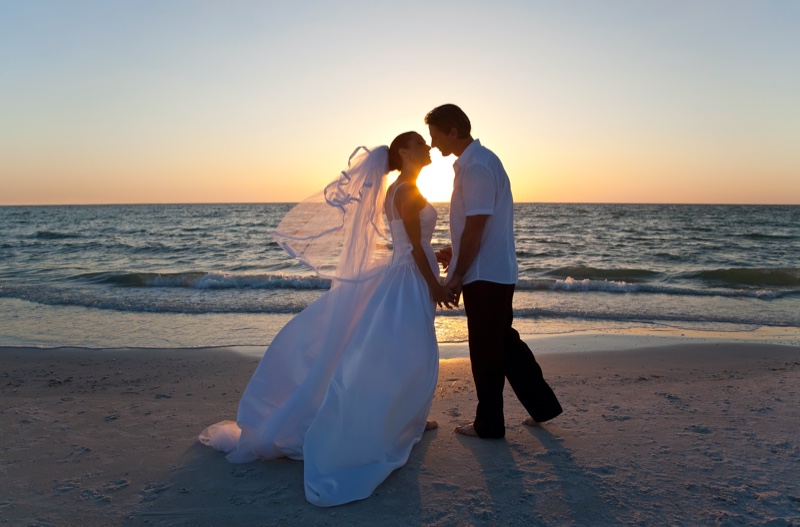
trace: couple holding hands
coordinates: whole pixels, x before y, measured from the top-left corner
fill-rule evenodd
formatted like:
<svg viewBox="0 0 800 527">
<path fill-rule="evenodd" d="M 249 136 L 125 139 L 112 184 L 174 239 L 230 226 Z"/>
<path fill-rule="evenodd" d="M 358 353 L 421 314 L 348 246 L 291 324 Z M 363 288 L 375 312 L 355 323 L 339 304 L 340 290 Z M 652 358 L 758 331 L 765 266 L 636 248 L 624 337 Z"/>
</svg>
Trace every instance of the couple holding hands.
<svg viewBox="0 0 800 527">
<path fill-rule="evenodd" d="M 472 137 L 470 120 L 458 106 L 448 104 L 435 108 L 424 117 L 431 137 L 430 147 L 418 132 L 405 132 L 394 139 L 390 146 L 355 152 L 356 161 L 325 189 L 312 208 L 301 204 L 291 210 L 275 231 L 275 239 L 291 254 L 332 280 L 331 289 L 290 321 L 272 341 L 243 394 L 236 421 L 222 421 L 201 432 L 200 441 L 226 453 L 231 463 L 285 457 L 304 460 L 305 497 L 316 506 L 332 506 L 367 498 L 392 471 L 406 463 L 411 450 L 426 430 L 438 426 L 427 419 L 438 376 L 438 349 L 434 327 L 435 305 L 454 307 L 462 296 L 468 324 L 470 359 L 478 400 L 474 423 L 456 428 L 455 433 L 482 438 L 504 438 L 503 391 L 506 378 L 530 416 L 524 423 L 533 426 L 557 416 L 563 411 L 532 353 L 512 325 L 512 301 L 518 274 L 514 241 L 513 202 L 509 179 L 498 157 Z M 436 253 L 430 245 L 438 214 L 418 191 L 416 180 L 422 168 L 430 163 L 430 148 L 457 157 L 450 211 L 451 246 Z M 391 254 L 381 252 L 385 215 L 391 235 Z M 336 256 L 335 270 L 328 272 L 318 263 L 323 254 Z M 397 169 L 400 175 L 385 189 L 386 176 Z M 444 285 L 439 280 L 439 262 L 448 273 Z"/>
</svg>

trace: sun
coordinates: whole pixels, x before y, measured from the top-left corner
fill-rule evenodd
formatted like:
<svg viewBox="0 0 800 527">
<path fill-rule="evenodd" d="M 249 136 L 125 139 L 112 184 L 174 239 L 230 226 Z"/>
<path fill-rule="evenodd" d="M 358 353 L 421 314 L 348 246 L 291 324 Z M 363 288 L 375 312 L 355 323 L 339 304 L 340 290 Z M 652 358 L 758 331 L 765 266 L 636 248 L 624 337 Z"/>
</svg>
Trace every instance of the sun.
<svg viewBox="0 0 800 527">
<path fill-rule="evenodd" d="M 452 194 L 454 174 L 453 168 L 454 156 L 442 157 L 441 153 L 436 149 L 432 149 L 430 153 L 431 159 L 431 164 L 423 168 L 417 180 L 417 185 L 422 195 L 430 202 L 449 202 Z"/>
</svg>

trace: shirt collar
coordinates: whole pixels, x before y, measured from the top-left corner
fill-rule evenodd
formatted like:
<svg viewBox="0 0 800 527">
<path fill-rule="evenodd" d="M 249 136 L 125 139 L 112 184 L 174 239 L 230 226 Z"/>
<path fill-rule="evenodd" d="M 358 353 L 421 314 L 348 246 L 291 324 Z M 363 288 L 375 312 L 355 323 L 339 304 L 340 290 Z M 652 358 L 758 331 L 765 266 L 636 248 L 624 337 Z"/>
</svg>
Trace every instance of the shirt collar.
<svg viewBox="0 0 800 527">
<path fill-rule="evenodd" d="M 462 153 L 453 164 L 455 173 L 458 173 L 461 169 L 469 164 L 470 157 L 474 154 L 475 151 L 481 147 L 479 139 L 474 139 L 465 149 Z"/>
</svg>

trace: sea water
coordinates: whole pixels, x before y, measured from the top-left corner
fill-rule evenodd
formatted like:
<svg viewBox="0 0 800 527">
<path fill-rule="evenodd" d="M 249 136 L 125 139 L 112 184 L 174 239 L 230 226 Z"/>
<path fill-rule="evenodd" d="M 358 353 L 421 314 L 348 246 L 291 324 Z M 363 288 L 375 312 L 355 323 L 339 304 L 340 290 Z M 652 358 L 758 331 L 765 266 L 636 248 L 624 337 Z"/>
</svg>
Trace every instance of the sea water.
<svg viewBox="0 0 800 527">
<path fill-rule="evenodd" d="M 62 206 L 0 207 L 0 345 L 122 347 L 265 346 L 293 315 L 322 295 L 331 285 L 288 256 L 271 238 L 271 231 L 293 204 L 245 204 Z M 515 326 L 523 333 L 560 333 L 580 330 L 660 327 L 720 331 L 750 331 L 759 328 L 797 328 L 800 324 L 800 206 L 576 204 L 522 203 L 515 206 L 515 232 L 520 276 L 514 300 Z M 436 323 L 439 342 L 462 342 L 467 336 L 463 309 L 438 309 Z M 439 219 L 432 244 L 437 248 L 449 245 L 448 205 L 436 203 Z"/>
</svg>

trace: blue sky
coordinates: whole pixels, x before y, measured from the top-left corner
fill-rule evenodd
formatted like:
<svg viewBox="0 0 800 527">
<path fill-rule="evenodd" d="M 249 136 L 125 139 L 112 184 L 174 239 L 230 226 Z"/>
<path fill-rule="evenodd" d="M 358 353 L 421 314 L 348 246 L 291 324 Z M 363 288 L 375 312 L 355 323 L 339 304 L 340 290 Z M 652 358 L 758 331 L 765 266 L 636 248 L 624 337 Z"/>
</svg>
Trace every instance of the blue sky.
<svg viewBox="0 0 800 527">
<path fill-rule="evenodd" d="M 425 133 L 424 114 L 439 103 L 456 102 L 472 117 L 474 135 L 500 155 L 509 173 L 517 201 L 800 203 L 800 103 L 800 1 L 615 1 L 377 2 L 38 1 L 0 1 L 0 204 L 166 202 L 296 201 L 317 190 L 338 173 L 354 146 L 384 144 L 410 128 Z M 438 160 L 426 175 L 432 200 L 446 196 L 450 160 Z"/>
</svg>

